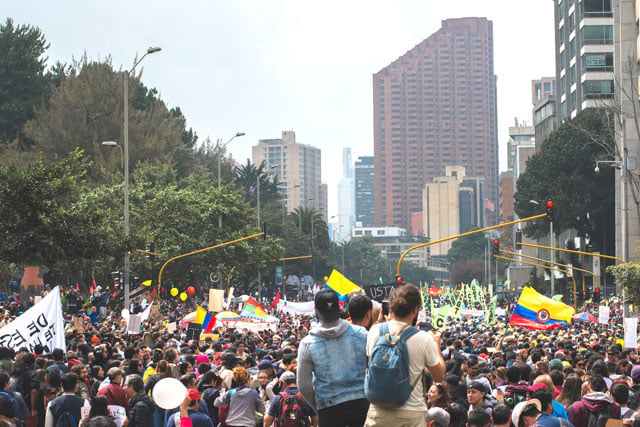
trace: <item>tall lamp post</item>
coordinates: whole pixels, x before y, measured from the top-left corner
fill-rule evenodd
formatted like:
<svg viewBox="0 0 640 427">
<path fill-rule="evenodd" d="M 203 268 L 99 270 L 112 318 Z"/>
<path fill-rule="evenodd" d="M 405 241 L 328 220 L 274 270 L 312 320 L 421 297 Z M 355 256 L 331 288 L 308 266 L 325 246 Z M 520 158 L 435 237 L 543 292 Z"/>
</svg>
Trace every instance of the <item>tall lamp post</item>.
<svg viewBox="0 0 640 427">
<path fill-rule="evenodd" d="M 220 140 L 219 138 L 216 144 L 218 148 L 217 163 L 217 175 L 218 190 L 220 190 L 222 181 L 221 176 L 221 157 L 222 153 L 221 150 L 225 148 L 231 141 L 237 137 L 241 137 L 246 134 L 243 132 L 236 132 L 236 134 L 229 139 L 224 145 L 220 145 Z M 219 228 L 222 228 L 222 218 L 219 214 L 218 222 Z"/>
<path fill-rule="evenodd" d="M 130 247 L 129 192 L 129 113 L 128 109 L 129 76 L 134 73 L 135 69 L 142 61 L 146 56 L 161 51 L 161 47 L 149 47 L 143 56 L 136 61 L 130 70 L 124 70 L 124 77 L 123 116 L 123 147 L 113 141 L 106 141 L 101 144 L 105 146 L 118 146 L 121 150 L 124 175 L 124 221 L 126 248 L 124 256 L 124 274 L 125 308 L 129 309 L 129 303 L 130 285 L 129 281 L 130 269 L 129 263 L 130 259 Z"/>
</svg>

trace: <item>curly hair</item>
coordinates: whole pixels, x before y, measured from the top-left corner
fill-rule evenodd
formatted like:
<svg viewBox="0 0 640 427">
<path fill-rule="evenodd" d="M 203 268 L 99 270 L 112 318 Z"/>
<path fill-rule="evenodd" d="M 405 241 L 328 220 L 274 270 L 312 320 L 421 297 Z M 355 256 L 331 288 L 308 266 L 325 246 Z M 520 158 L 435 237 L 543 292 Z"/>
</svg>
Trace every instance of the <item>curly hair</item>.
<svg viewBox="0 0 640 427">
<path fill-rule="evenodd" d="M 245 385 L 249 379 L 250 377 L 249 373 L 248 372 L 245 368 L 241 367 L 235 367 L 233 370 L 233 383 L 236 387 L 241 385 Z"/>
</svg>

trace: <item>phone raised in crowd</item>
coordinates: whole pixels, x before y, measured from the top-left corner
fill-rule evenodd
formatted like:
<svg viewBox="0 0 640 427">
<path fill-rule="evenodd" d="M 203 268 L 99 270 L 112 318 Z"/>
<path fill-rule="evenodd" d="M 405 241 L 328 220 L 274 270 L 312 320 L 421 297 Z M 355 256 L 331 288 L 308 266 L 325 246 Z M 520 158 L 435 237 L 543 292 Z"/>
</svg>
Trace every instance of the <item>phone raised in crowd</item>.
<svg viewBox="0 0 640 427">
<path fill-rule="evenodd" d="M 382 304 L 382 312 L 384 316 L 388 316 L 389 314 L 389 302 L 387 301 L 383 301 Z"/>
</svg>

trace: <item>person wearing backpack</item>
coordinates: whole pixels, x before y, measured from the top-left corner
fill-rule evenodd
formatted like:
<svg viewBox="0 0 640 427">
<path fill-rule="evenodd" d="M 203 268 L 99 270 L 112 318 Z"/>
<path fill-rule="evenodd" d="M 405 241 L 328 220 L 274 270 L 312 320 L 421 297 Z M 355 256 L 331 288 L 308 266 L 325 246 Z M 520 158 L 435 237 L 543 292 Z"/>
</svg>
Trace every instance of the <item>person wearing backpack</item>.
<svg viewBox="0 0 640 427">
<path fill-rule="evenodd" d="M 49 402 L 45 417 L 45 427 L 69 427 L 73 426 L 77 427 L 82 417 L 83 412 L 88 413 L 90 410 L 90 402 L 87 400 L 75 395 L 78 379 L 74 373 L 67 373 L 62 376 L 62 382 L 63 394 Z"/>
<path fill-rule="evenodd" d="M 367 338 L 367 352 L 369 359 L 365 388 L 367 396 L 371 403 L 366 420 L 366 426 L 424 426 L 427 413 L 427 408 L 422 381 L 424 370 L 428 370 L 436 383 L 442 382 L 445 374 L 445 363 L 440 351 L 440 335 L 431 331 L 427 332 L 414 327 L 422 305 L 420 293 L 416 285 L 406 284 L 393 289 L 389 297 L 390 321 L 371 328 Z"/>
<path fill-rule="evenodd" d="M 364 423 L 369 405 L 364 392 L 364 385 L 366 365 L 366 329 L 352 325 L 340 317 L 340 308 L 337 294 L 332 289 L 323 289 L 315 295 L 315 312 L 320 324 L 311 330 L 309 335 L 302 340 L 298 349 L 297 382 L 300 392 L 304 399 L 319 414 L 319 427 L 361 427 Z"/>
<path fill-rule="evenodd" d="M 587 393 L 583 396 L 581 400 L 574 402 L 569 409 L 569 421 L 575 426 L 580 426 L 589 427 L 594 426 L 598 423 L 598 419 L 604 417 L 617 419 L 621 418 L 620 411 L 620 407 L 607 392 L 607 387 L 603 378 L 597 375 L 590 378 L 587 385 Z"/>
<path fill-rule="evenodd" d="M 274 397 L 264 418 L 264 427 L 269 427 L 273 424 L 277 427 L 295 427 L 318 426 L 318 417 L 313 409 L 305 402 L 296 385 L 296 375 L 290 371 L 285 371 L 280 377 L 284 390 Z"/>
</svg>

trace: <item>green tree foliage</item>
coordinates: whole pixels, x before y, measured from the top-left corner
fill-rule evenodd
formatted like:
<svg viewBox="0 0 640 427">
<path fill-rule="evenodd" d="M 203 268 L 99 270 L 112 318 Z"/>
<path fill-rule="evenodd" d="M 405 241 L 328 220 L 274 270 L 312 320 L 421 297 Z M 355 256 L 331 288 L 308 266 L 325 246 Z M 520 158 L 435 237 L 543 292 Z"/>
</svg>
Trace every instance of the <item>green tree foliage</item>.
<svg viewBox="0 0 640 427">
<path fill-rule="evenodd" d="M 34 116 L 34 109 L 42 105 L 48 97 L 50 81 L 45 73 L 46 61 L 44 54 L 49 46 L 39 28 L 26 25 L 20 25 L 16 26 L 11 18 L 7 18 L 6 22 L 0 25 L 0 148 L 6 148 L 7 144 L 18 138 L 23 149 L 29 145 L 22 135 L 22 129 L 25 123 Z"/>
<path fill-rule="evenodd" d="M 37 109 L 35 117 L 25 125 L 25 134 L 34 142 L 36 150 L 44 153 L 45 159 L 58 155 L 64 155 L 80 147 L 93 162 L 93 167 L 88 171 L 87 178 L 91 185 L 108 181 L 109 171 L 116 171 L 121 164 L 120 151 L 100 145 L 102 141 L 112 141 L 123 142 L 123 73 L 114 71 L 109 60 L 102 62 L 89 62 L 86 58 L 75 66 L 76 71 L 65 78 L 53 92 L 48 104 Z M 140 89 L 130 90 L 132 106 L 129 110 L 129 152 L 130 166 L 133 170 L 138 162 L 148 159 L 158 159 L 173 165 L 184 175 L 188 174 L 193 158 L 190 147 L 183 145 L 184 117 L 168 110 L 162 101 L 155 97 L 155 92 L 140 86 Z M 134 76 L 129 80 L 130 88 L 138 88 L 140 84 L 139 78 Z"/>
<path fill-rule="evenodd" d="M 640 263 L 636 262 L 631 263 L 621 264 L 607 267 L 606 271 L 613 275 L 616 284 L 623 288 L 625 297 L 625 303 L 632 304 L 637 307 L 640 306 L 640 285 Z"/>
<path fill-rule="evenodd" d="M 554 232 L 559 233 L 567 229 L 580 227 L 580 219 L 589 213 L 594 231 L 591 235 L 592 243 L 601 250 L 612 248 L 614 217 L 614 177 L 612 169 L 601 167 L 602 171 L 598 173 L 594 172 L 596 160 L 614 146 L 614 132 L 612 118 L 610 112 L 604 109 L 588 109 L 581 112 L 576 118 L 568 120 L 552 133 L 539 150 L 528 160 L 526 172 L 520 175 L 517 184 L 518 192 L 514 195 L 515 211 L 522 218 L 545 212 L 543 203 L 549 198 L 555 203 Z M 541 237 L 548 233 L 549 225 L 545 218 L 534 222 L 528 222 L 524 230 L 528 237 Z M 533 204 L 531 200 L 539 202 L 540 206 Z"/>
<path fill-rule="evenodd" d="M 103 243 L 107 239 L 101 225 L 100 215 L 95 214 L 87 215 L 82 208 L 82 188 L 81 184 L 87 165 L 80 151 L 76 150 L 63 158 L 59 158 L 48 165 L 40 158 L 27 167 L 7 166 L 0 166 L 0 233 L 3 237 L 3 243 L 0 247 L 0 260 L 23 265 L 45 265 L 53 270 L 68 268 L 77 260 L 97 258 L 104 250 Z"/>
</svg>

